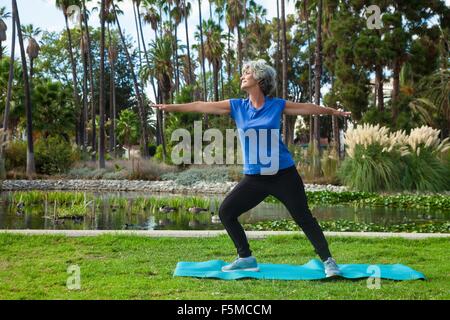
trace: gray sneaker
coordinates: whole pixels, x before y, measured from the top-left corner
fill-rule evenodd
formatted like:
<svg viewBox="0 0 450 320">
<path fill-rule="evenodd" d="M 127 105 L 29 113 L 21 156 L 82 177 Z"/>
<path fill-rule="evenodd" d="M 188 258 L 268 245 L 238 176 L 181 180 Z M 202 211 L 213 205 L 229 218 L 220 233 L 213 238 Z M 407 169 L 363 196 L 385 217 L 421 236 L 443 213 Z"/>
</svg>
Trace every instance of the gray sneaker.
<svg viewBox="0 0 450 320">
<path fill-rule="evenodd" d="M 324 262 L 323 262 L 325 270 L 325 273 L 327 278 L 335 276 L 340 276 L 343 274 L 336 263 L 335 259 L 334 259 L 330 257 Z"/>
<path fill-rule="evenodd" d="M 238 257 L 234 262 L 225 266 L 220 269 L 224 272 L 243 271 L 259 271 L 259 268 L 257 264 L 256 258 L 252 256 L 244 258 L 242 258 Z"/>
</svg>

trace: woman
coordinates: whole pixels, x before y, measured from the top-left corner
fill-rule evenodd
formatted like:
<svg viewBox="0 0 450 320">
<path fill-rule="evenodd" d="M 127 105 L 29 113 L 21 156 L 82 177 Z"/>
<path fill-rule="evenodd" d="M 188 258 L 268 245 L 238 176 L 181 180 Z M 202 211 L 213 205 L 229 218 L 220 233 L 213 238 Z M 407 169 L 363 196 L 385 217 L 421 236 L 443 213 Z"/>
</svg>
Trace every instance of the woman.
<svg viewBox="0 0 450 320">
<path fill-rule="evenodd" d="M 228 272 L 237 270 L 254 271 L 259 271 L 256 259 L 251 252 L 244 229 L 238 220 L 239 216 L 257 205 L 269 195 L 276 197 L 286 206 L 295 221 L 301 228 L 324 263 L 325 272 L 327 277 L 339 275 L 340 271 L 328 248 L 328 244 L 318 222 L 312 215 L 308 205 L 303 183 L 297 171 L 291 155 L 283 143 L 279 134 L 281 117 L 282 113 L 289 115 L 314 115 L 325 114 L 341 116 L 350 116 L 351 112 L 344 112 L 308 103 L 296 103 L 268 96 L 276 85 L 276 71 L 263 60 L 249 62 L 244 65 L 241 80 L 241 89 L 248 93 L 248 99 L 232 99 L 216 102 L 196 102 L 184 104 L 159 104 L 153 106 L 161 110 L 181 112 L 194 112 L 214 114 L 229 114 L 234 119 L 239 130 L 244 162 L 244 177 L 226 197 L 219 208 L 219 216 L 226 230 L 237 249 L 238 257 L 233 263 L 223 267 L 221 271 Z M 260 155 L 259 148 L 266 148 L 265 153 L 277 155 L 275 169 L 272 162 L 270 171 L 259 156 L 255 156 L 255 144 L 252 145 L 252 152 L 244 135 L 247 131 L 252 129 L 256 131 L 269 130 L 271 134 L 265 136 L 278 146 L 268 143 L 263 147 L 261 142 L 267 140 L 261 138 L 256 145 L 256 152 Z"/>
</svg>

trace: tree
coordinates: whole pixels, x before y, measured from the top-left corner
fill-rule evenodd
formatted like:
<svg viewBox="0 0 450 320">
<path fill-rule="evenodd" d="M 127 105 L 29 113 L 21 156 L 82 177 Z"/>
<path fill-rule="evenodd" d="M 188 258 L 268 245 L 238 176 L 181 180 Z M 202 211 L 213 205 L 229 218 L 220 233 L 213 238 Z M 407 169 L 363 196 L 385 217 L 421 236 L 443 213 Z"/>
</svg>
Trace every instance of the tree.
<svg viewBox="0 0 450 320">
<path fill-rule="evenodd" d="M 22 32 L 24 39 L 28 39 L 28 45 L 26 51 L 29 57 L 30 63 L 30 85 L 31 91 L 33 86 L 33 81 L 34 61 L 38 56 L 39 55 L 40 47 L 38 43 L 35 38 L 35 37 L 39 36 L 42 32 L 40 28 L 36 28 L 31 24 L 27 24 L 29 25 L 22 26 Z"/>
<path fill-rule="evenodd" d="M 204 64 L 205 56 L 204 40 L 203 35 L 203 23 L 201 5 L 201 0 L 198 0 L 199 16 L 200 39 L 200 41 L 201 51 L 199 55 L 200 57 L 200 61 L 202 69 L 202 73 L 203 85 L 204 93 L 203 100 L 206 101 L 208 100 L 207 93 L 206 79 L 205 62 Z M 204 125 L 206 129 L 208 126 L 208 114 L 204 114 Z"/>
<path fill-rule="evenodd" d="M 73 46 L 72 35 L 68 20 L 69 16 L 69 9 L 72 5 L 76 5 L 79 7 L 81 7 L 79 0 L 56 0 L 56 7 L 61 10 L 64 16 L 65 21 L 65 25 L 68 38 L 67 48 L 69 55 L 70 61 L 72 68 L 73 93 L 75 108 L 77 114 L 80 112 L 80 98 L 78 92 L 78 83 L 76 65 L 74 58 L 73 50 Z M 77 129 L 76 140 L 77 145 L 82 143 L 79 138 L 79 134 Z M 77 123 L 76 128 L 79 129 L 78 121 L 79 117 L 77 116 Z"/>
<path fill-rule="evenodd" d="M 141 0 L 137 1 L 135 1 L 137 16 L 139 31 L 138 38 L 140 34 L 140 36 L 142 43 L 144 51 L 144 55 L 147 63 L 148 63 L 148 54 L 147 50 L 146 43 L 144 36 L 142 24 L 142 15 L 140 11 L 140 8 Z M 153 78 L 151 78 L 151 84 L 155 98 L 156 99 L 157 98 L 157 94 Z"/>
<path fill-rule="evenodd" d="M 0 61 L 2 58 L 2 53 L 3 55 L 2 48 L 2 42 L 7 40 L 7 34 L 6 36 L 7 27 L 6 22 L 5 24 L 4 19 L 7 19 L 11 17 L 10 13 L 6 11 L 6 7 L 0 7 Z"/>
<path fill-rule="evenodd" d="M 105 95 L 105 25 L 107 12 L 105 11 L 111 9 L 107 5 L 106 0 L 101 0 L 100 11 L 100 33 L 101 31 L 100 39 L 100 62 L 99 97 L 99 131 L 99 157 L 98 168 L 101 169 L 105 168 L 105 106 L 106 102 Z M 108 0 L 108 5 L 112 6 L 113 11 L 114 9 L 114 4 Z"/>
<path fill-rule="evenodd" d="M 288 57 L 287 42 L 287 37 L 285 6 L 285 0 L 281 0 L 281 13 L 282 35 L 282 92 L 282 98 L 286 100 L 288 97 L 288 86 L 287 61 Z M 288 115 L 283 114 L 283 136 L 284 142 L 287 146 L 290 142 L 287 140 L 288 134 L 288 130 L 287 121 Z"/>
<path fill-rule="evenodd" d="M 9 65 L 9 72 L 7 86 L 7 91 L 5 107 L 3 118 L 3 131 L 7 133 L 12 94 L 12 89 L 14 77 L 15 52 L 16 30 L 15 15 L 13 15 L 13 21 L 11 45 L 11 49 Z M 10 16 L 10 14 L 5 12 L 7 11 L 3 6 L 0 10 L 0 34 L 3 29 L 4 35 L 0 35 L 1 39 L 6 40 L 6 25 L 2 20 Z M 1 165 L 4 166 L 3 156 L 5 143 L 7 138 L 6 134 L 2 136 L 4 140 L 3 140 L 0 147 L 0 153 Z M 2 57 L 0 53 L 0 62 L 2 61 Z M 0 42 L 0 52 L 1 50 L 1 40 Z M 1 171 L 4 172 L 4 170 Z"/>
<path fill-rule="evenodd" d="M 188 71 L 188 78 L 186 78 L 187 84 L 189 85 L 193 84 L 193 76 L 194 78 L 193 71 L 191 58 L 190 49 L 189 35 L 188 20 L 189 16 L 191 12 L 191 4 L 190 2 L 186 2 L 186 0 L 183 0 L 182 8 L 183 10 L 183 17 L 185 24 L 186 39 L 187 45 L 186 43 L 187 51 Z"/>
<path fill-rule="evenodd" d="M 84 23 L 84 32 L 85 42 L 83 43 L 87 46 L 80 51 L 84 52 L 87 57 L 89 77 L 90 89 L 91 118 L 92 134 L 92 160 L 95 161 L 96 159 L 97 146 L 96 141 L 96 107 L 94 89 L 93 65 L 92 52 L 91 39 L 88 21 L 88 12 L 86 8 L 86 1 L 82 0 L 82 9 L 83 11 L 82 20 Z M 86 135 L 87 137 L 88 128 L 87 124 L 88 122 L 88 118 L 86 114 L 85 118 L 86 124 Z M 84 94 L 87 96 L 87 93 Z M 82 50 L 85 49 L 86 51 Z"/>
<path fill-rule="evenodd" d="M 26 172 L 28 177 L 32 178 L 36 173 L 34 155 L 32 121 L 32 109 L 31 96 L 29 82 L 26 59 L 21 26 L 19 14 L 16 0 L 12 0 L 13 14 L 14 18 L 15 16 L 16 29 L 17 27 L 20 48 L 22 65 L 22 72 L 24 85 L 25 97 L 25 102 L 27 125 L 27 165 Z"/>
<path fill-rule="evenodd" d="M 239 76 L 242 72 L 242 50 L 241 31 L 239 25 L 243 18 L 243 8 L 241 0 L 228 0 L 226 8 L 226 13 L 227 11 L 226 18 L 227 24 L 233 33 L 236 28 L 237 30 L 237 60 L 238 70 Z"/>
<path fill-rule="evenodd" d="M 42 133 L 43 137 L 45 138 L 56 135 L 64 137 L 67 142 L 70 142 L 70 135 L 75 128 L 75 115 L 73 111 L 70 87 L 64 86 L 61 82 L 38 78 L 35 81 L 32 99 L 34 111 L 33 114 L 33 127 L 35 131 Z"/>
<path fill-rule="evenodd" d="M 224 50 L 224 45 L 221 41 L 226 39 L 226 35 L 222 33 L 221 25 L 215 24 L 213 20 L 209 19 L 209 20 L 203 23 L 203 28 L 206 40 L 204 47 L 205 58 L 212 64 L 213 68 L 213 77 L 214 97 L 214 101 L 219 101 L 219 74 L 221 66 L 222 57 Z M 195 35 L 197 39 L 201 37 L 197 31 Z"/>
<path fill-rule="evenodd" d="M 139 121 L 136 115 L 136 113 L 128 109 L 124 109 L 120 114 L 117 125 L 117 135 L 119 140 L 123 145 L 127 146 L 129 151 L 131 150 L 131 146 L 138 141 L 139 133 Z"/>
<path fill-rule="evenodd" d="M 113 0 L 111 0 L 113 13 L 115 17 L 116 22 L 118 31 L 125 51 L 133 81 L 135 92 L 137 97 L 137 101 L 141 125 L 142 135 L 144 146 L 143 158 L 148 158 L 148 142 L 147 129 L 147 125 L 146 121 L 147 117 L 144 107 L 143 102 L 144 101 L 141 95 L 137 78 L 134 70 L 134 66 L 130 55 L 127 48 L 125 39 L 123 34 L 121 28 L 116 9 Z"/>
<path fill-rule="evenodd" d="M 171 80 L 173 75 L 173 67 L 171 62 L 172 52 L 172 45 L 170 37 L 166 35 L 158 38 L 150 44 L 149 56 L 151 61 L 150 65 L 147 65 L 144 71 L 144 79 L 149 79 L 151 75 L 157 79 L 158 85 L 161 91 L 162 103 L 168 103 L 170 99 L 170 94 L 172 90 L 172 84 Z M 159 118 L 160 132 L 163 133 L 164 126 L 162 113 L 156 113 Z M 166 145 L 164 135 L 162 135 L 163 157 L 165 162 L 166 150 Z"/>
</svg>

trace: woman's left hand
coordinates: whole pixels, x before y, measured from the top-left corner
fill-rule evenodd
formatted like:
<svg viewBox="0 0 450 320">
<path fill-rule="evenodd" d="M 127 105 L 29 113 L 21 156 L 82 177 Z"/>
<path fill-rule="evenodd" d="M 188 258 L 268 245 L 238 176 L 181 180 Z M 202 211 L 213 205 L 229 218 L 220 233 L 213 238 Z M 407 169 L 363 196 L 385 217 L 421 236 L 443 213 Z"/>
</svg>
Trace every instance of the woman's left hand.
<svg viewBox="0 0 450 320">
<path fill-rule="evenodd" d="M 351 117 L 351 112 L 346 112 L 342 110 L 344 109 L 338 109 L 332 114 L 336 116 Z"/>
</svg>

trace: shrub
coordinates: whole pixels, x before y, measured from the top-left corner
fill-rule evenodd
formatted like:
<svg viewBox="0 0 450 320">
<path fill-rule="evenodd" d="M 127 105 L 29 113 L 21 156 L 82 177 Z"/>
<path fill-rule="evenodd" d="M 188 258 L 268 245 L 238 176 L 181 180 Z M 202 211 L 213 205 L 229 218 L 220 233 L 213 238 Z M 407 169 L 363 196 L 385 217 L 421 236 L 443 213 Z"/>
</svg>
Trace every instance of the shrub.
<svg viewBox="0 0 450 320">
<path fill-rule="evenodd" d="M 27 142 L 19 140 L 13 140 L 6 146 L 5 151 L 5 167 L 7 171 L 12 170 L 18 168 L 25 168 L 26 164 Z"/>
<path fill-rule="evenodd" d="M 337 173 L 339 177 L 345 185 L 352 189 L 360 191 L 373 192 L 383 190 L 397 190 L 401 188 L 400 180 L 401 170 L 398 160 L 400 156 L 391 141 L 386 127 L 374 126 L 367 124 L 348 130 L 345 134 L 345 142 L 347 146 L 347 152 L 348 156 L 343 162 Z"/>
<path fill-rule="evenodd" d="M 35 146 L 35 163 L 37 172 L 49 175 L 63 173 L 67 171 L 77 159 L 77 151 L 73 149 L 70 143 L 58 136 L 48 136 L 50 137 L 37 139 Z"/>
<path fill-rule="evenodd" d="M 450 149 L 450 145 L 447 138 L 440 142 L 439 135 L 439 130 L 433 129 L 429 127 L 424 126 L 413 129 L 408 137 L 407 142 L 408 153 L 405 155 L 404 160 L 406 164 L 405 169 L 405 173 L 402 180 L 403 184 L 408 190 L 429 191 L 437 192 L 445 190 L 450 190 L 450 171 L 445 162 L 441 160 L 440 153 L 444 152 Z"/>
<path fill-rule="evenodd" d="M 404 131 L 397 131 L 393 133 L 389 133 L 386 127 L 363 125 L 347 131 L 345 135 L 348 156 L 344 161 L 338 171 L 338 176 L 348 187 L 362 191 L 396 190 L 400 189 L 437 192 L 450 189 L 450 168 L 442 161 L 440 154 L 450 149 L 448 138 L 441 142 L 438 137 L 440 131 L 424 126 L 412 130 L 408 136 Z"/>
</svg>

